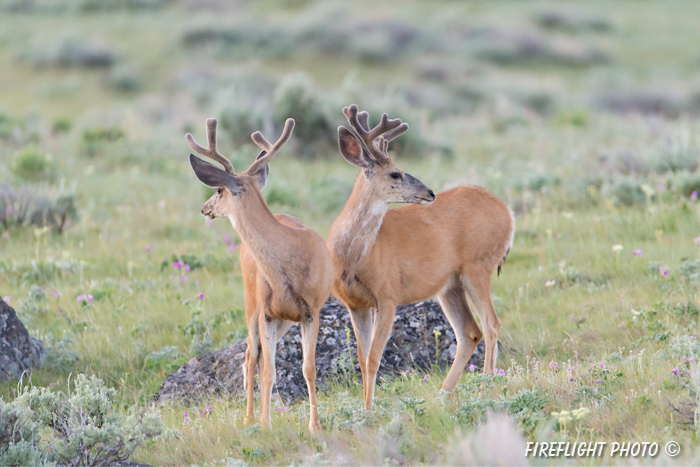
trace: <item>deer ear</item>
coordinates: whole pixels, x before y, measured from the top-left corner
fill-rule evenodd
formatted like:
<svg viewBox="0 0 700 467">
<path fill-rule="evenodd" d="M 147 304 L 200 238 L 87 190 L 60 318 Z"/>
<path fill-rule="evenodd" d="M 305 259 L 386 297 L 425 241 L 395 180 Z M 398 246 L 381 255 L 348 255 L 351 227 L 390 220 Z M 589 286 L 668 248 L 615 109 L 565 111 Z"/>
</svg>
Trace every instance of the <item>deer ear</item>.
<svg viewBox="0 0 700 467">
<path fill-rule="evenodd" d="M 342 126 L 338 126 L 338 138 L 339 150 L 347 162 L 358 167 L 365 168 L 371 167 L 373 163 L 366 155 L 361 142 L 348 130 Z"/>
<path fill-rule="evenodd" d="M 253 177 L 257 179 L 258 185 L 261 191 L 266 186 L 266 182 L 269 175 L 269 164 L 266 164 L 261 168 L 254 174 L 249 174 Z M 256 160 L 261 158 L 268 153 L 264 150 L 257 155 Z"/>
<path fill-rule="evenodd" d="M 207 186 L 215 188 L 224 187 L 228 189 L 233 193 L 238 193 L 240 189 L 239 181 L 236 177 L 217 167 L 200 159 L 192 154 L 190 154 L 189 161 L 198 179 Z"/>
</svg>

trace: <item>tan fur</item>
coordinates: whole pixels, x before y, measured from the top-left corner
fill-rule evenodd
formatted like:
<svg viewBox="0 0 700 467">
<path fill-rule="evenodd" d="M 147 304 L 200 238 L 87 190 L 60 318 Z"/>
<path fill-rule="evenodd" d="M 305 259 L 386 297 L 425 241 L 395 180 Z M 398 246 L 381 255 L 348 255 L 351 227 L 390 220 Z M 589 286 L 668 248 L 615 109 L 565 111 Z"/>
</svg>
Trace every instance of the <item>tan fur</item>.
<svg viewBox="0 0 700 467">
<path fill-rule="evenodd" d="M 330 229 L 328 245 L 333 257 L 336 274 L 333 293 L 349 308 L 358 345 L 358 356 L 363 377 L 365 408 L 371 408 L 377 370 L 392 327 L 396 305 L 415 302 L 437 296 L 457 338 L 457 352 L 451 369 L 441 389 L 452 391 L 482 335 L 467 302 L 467 295 L 479 315 L 485 334 L 486 353 L 484 372 L 494 372 L 497 356 L 497 336 L 501 325 L 490 298 L 491 277 L 511 249 L 515 225 L 512 212 L 506 204 L 484 189 L 471 186 L 460 186 L 438 194 L 433 202 L 426 205 L 412 204 L 382 212 L 389 202 L 395 202 L 399 191 L 405 202 L 423 202 L 425 187 L 414 185 L 415 193 L 411 193 L 411 186 L 396 186 L 388 175 L 398 170 L 390 158 L 385 157 L 359 173 L 350 197 L 343 210 Z M 380 224 L 379 230 L 365 227 Z M 353 149 L 347 142 L 343 147 Z M 371 205 L 375 211 L 366 208 Z"/>
</svg>

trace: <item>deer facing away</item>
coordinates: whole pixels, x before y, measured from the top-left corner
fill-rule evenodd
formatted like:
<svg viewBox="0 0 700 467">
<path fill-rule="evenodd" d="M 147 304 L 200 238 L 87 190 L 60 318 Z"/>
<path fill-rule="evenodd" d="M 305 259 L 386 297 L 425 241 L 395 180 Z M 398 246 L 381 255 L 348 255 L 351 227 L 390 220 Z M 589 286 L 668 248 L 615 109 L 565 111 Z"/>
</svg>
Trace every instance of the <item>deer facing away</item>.
<svg viewBox="0 0 700 467">
<path fill-rule="evenodd" d="M 303 374 L 307 384 L 310 402 L 310 430 L 314 432 L 320 430 L 315 387 L 315 354 L 319 323 L 319 312 L 331 292 L 333 280 L 333 265 L 330 255 L 322 238 L 296 218 L 283 214 L 272 214 L 261 194 L 269 173 L 268 164 L 291 136 L 294 126 L 294 119 L 287 119 L 280 139 L 273 146 L 258 132 L 253 133 L 252 139 L 263 150 L 245 172 L 235 173 L 231 162 L 216 150 L 216 119 L 208 119 L 207 124 L 208 148 L 201 147 L 190 134 L 185 135 L 188 145 L 196 152 L 222 163 L 223 170 L 190 154 L 190 162 L 196 176 L 205 184 L 218 190 L 202 207 L 201 213 L 209 218 L 228 217 L 241 238 L 240 260 L 245 292 L 245 307 L 248 331 L 247 348 L 243 370 L 247 399 L 246 422 L 252 422 L 254 415 L 254 378 L 256 365 L 259 369 L 261 396 L 261 422 L 264 429 L 271 426 L 270 406 L 272 389 L 275 381 L 275 356 L 277 343 L 294 322 L 300 322 L 303 352 Z"/>
<path fill-rule="evenodd" d="M 365 407 L 371 408 L 377 371 L 393 324 L 397 305 L 410 303 L 436 296 L 456 335 L 457 349 L 453 364 L 441 389 L 451 392 L 483 334 L 472 315 L 472 307 L 476 310 L 484 330 L 485 348 L 484 372 L 494 372 L 497 356 L 497 337 L 501 325 L 490 296 L 491 280 L 494 270 L 500 270 L 512 245 L 515 225 L 511 209 L 488 191 L 474 186 L 459 186 L 436 195 L 421 182 L 398 168 L 387 152 L 389 142 L 409 129 L 400 119 L 389 120 L 385 113 L 378 126 L 370 130 L 367 112 L 359 112 L 356 105 L 342 109 L 353 131 L 338 127 L 339 149 L 345 160 L 361 169 L 346 205 L 330 229 L 328 243 L 334 262 L 336 275 L 333 292 L 347 307 L 351 315 L 363 380 Z M 388 203 L 411 203 L 406 206 L 388 210 Z"/>
</svg>

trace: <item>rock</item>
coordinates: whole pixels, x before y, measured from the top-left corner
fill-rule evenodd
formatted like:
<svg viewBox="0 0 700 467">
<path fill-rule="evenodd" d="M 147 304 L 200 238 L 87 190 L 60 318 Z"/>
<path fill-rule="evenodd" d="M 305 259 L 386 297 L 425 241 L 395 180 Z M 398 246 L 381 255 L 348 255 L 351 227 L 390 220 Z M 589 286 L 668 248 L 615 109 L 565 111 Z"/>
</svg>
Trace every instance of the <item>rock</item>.
<svg viewBox="0 0 700 467">
<path fill-rule="evenodd" d="M 384 352 L 378 377 L 395 375 L 402 372 L 427 370 L 435 367 L 448 368 L 451 364 L 456 351 L 455 337 L 452 329 L 437 303 L 431 300 L 398 307 L 390 338 Z M 167 376 L 160 390 L 154 397 L 156 401 L 193 401 L 205 396 L 239 397 L 244 395 L 242 368 L 245 356 L 246 340 L 242 340 L 224 349 L 199 355 L 188 362 L 175 373 Z M 349 313 L 339 302 L 332 298 L 323 307 L 320 314 L 320 328 L 316 351 L 317 389 L 322 392 L 331 380 L 344 379 L 361 383 L 361 376 L 356 351 L 356 344 Z M 273 397 L 278 394 L 285 402 L 307 397 L 307 391 L 301 368 L 303 357 L 298 323 L 291 328 L 278 344 L 276 358 L 276 386 L 273 392 Z M 469 361 L 480 369 L 483 365 L 484 346 L 483 339 Z M 435 329 L 442 333 L 436 340 Z"/>
<path fill-rule="evenodd" d="M 41 341 L 29 335 L 27 330 L 18 318 L 13 308 L 0 298 L 0 380 L 12 378 L 20 378 L 23 372 L 42 363 L 46 355 L 46 351 Z"/>
</svg>

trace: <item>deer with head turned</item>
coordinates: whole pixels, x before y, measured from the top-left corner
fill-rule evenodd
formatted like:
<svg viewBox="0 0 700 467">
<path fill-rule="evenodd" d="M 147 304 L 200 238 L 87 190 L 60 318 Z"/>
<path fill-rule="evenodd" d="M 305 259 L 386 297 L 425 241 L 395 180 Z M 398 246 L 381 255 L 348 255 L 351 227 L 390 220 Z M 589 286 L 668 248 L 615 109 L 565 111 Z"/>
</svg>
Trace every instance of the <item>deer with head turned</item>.
<svg viewBox="0 0 700 467">
<path fill-rule="evenodd" d="M 476 310 L 484 329 L 485 349 L 484 373 L 493 373 L 497 357 L 497 337 L 501 325 L 490 296 L 492 274 L 503 264 L 512 245 L 514 230 L 514 217 L 509 206 L 484 189 L 472 186 L 459 186 L 436 195 L 420 181 L 397 167 L 387 152 L 389 142 L 408 130 L 408 125 L 384 114 L 376 128 L 369 129 L 367 112 L 359 112 L 356 105 L 342 109 L 352 129 L 338 127 L 339 149 L 345 160 L 361 169 L 346 205 L 330 229 L 328 243 L 334 262 L 336 275 L 333 292 L 347 307 L 352 319 L 363 382 L 365 408 L 371 408 L 378 368 L 393 324 L 397 305 L 415 302 L 436 296 L 455 333 L 457 344 L 455 359 L 441 388 L 449 393 L 453 390 L 483 334 L 472 315 L 472 307 Z M 405 206 L 388 210 L 388 203 L 410 203 Z"/>
<path fill-rule="evenodd" d="M 319 325 L 319 312 L 331 292 L 334 272 L 331 257 L 322 238 L 296 218 L 283 214 L 272 214 L 261 195 L 269 173 L 268 164 L 291 136 L 294 126 L 294 119 L 287 119 L 281 136 L 273 146 L 258 132 L 252 133 L 252 140 L 263 149 L 246 172 L 236 173 L 231 162 L 216 150 L 216 119 L 207 119 L 208 148 L 201 147 L 190 134 L 185 135 L 188 145 L 196 152 L 221 163 L 223 170 L 190 154 L 190 164 L 200 181 L 216 190 L 215 194 L 204 204 L 201 211 L 204 216 L 212 219 L 220 217 L 229 218 L 241 238 L 240 260 L 245 293 L 245 308 L 248 331 L 247 346 L 243 370 L 247 399 L 246 422 L 252 422 L 254 415 L 254 378 L 256 365 L 259 369 L 259 384 L 261 395 L 261 423 L 264 428 L 271 428 L 270 406 L 272 389 L 275 381 L 275 356 L 277 343 L 294 322 L 300 322 L 303 352 L 303 374 L 307 384 L 310 402 L 310 431 L 315 432 L 320 430 L 315 387 L 315 354 Z"/>
</svg>

